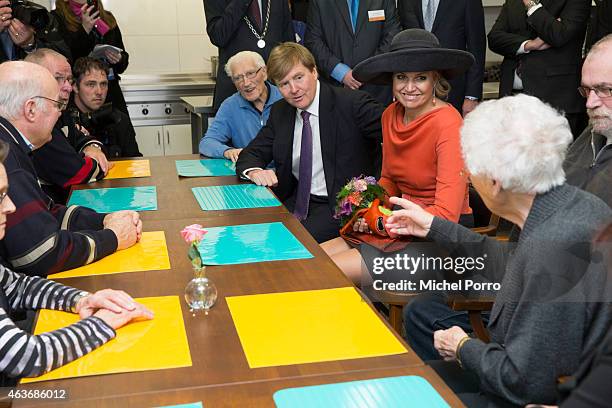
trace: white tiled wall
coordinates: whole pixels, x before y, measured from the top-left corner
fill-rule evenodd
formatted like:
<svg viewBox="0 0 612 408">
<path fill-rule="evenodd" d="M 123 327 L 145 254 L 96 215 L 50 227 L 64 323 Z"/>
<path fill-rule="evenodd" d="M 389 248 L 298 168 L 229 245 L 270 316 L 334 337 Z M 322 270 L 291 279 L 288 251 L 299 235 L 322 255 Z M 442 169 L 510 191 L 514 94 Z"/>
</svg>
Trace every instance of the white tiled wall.
<svg viewBox="0 0 612 408">
<path fill-rule="evenodd" d="M 210 43 L 206 30 L 203 0 L 101 0 L 106 8 L 116 16 L 122 32 L 126 48 L 130 54 L 130 63 L 127 74 L 154 73 L 210 72 L 209 56 L 217 54 L 217 48 Z M 485 6 L 485 25 L 488 33 L 499 12 L 503 0 L 482 0 Z M 487 50 L 487 61 L 500 61 L 502 57 Z M 46 6 L 53 6 L 54 0 L 34 0 Z"/>
<path fill-rule="evenodd" d="M 217 55 L 217 49 L 210 42 L 206 33 L 203 0 L 101 0 L 106 9 L 113 12 L 121 29 L 125 46 L 130 55 L 130 64 L 126 73 L 130 74 L 153 73 L 203 72 L 210 72 L 210 55 Z M 34 0 L 39 3 L 52 8 L 55 0 Z"/>
</svg>

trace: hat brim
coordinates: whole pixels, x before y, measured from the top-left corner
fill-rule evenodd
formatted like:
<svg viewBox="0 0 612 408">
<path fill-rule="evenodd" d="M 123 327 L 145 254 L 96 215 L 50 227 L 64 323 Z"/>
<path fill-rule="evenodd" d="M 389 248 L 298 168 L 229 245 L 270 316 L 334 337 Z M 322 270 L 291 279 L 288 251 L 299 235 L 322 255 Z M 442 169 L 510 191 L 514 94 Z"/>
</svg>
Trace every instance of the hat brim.
<svg viewBox="0 0 612 408">
<path fill-rule="evenodd" d="M 414 48 L 412 49 L 403 49 L 385 53 L 368 58 L 355 66 L 353 73 L 354 78 L 361 82 L 381 85 L 392 84 L 392 74 L 399 72 L 414 72 L 437 71 L 448 80 L 460 75 L 467 71 L 475 61 L 472 54 L 466 51 L 441 48 L 432 49 L 426 48 Z"/>
</svg>

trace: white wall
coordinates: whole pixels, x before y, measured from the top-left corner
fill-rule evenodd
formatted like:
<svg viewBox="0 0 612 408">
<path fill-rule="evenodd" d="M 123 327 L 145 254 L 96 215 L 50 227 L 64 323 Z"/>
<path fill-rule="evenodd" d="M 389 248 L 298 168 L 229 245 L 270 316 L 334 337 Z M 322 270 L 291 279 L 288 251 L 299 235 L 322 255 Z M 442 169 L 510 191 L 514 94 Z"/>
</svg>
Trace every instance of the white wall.
<svg viewBox="0 0 612 408">
<path fill-rule="evenodd" d="M 210 64 L 208 58 L 212 55 L 217 55 L 217 49 L 210 42 L 206 33 L 206 26 L 204 13 L 203 0 L 101 0 L 107 10 L 112 11 L 119 23 L 126 48 L 130 55 L 130 64 L 126 73 L 131 74 L 154 73 L 210 72 Z M 487 33 L 496 19 L 504 0 L 482 0 L 485 7 L 485 24 Z M 502 57 L 487 50 L 487 61 L 501 61 Z M 55 0 L 34 0 L 46 6 L 54 6 Z"/>
<path fill-rule="evenodd" d="M 130 64 L 126 72 L 130 74 L 153 73 L 210 72 L 210 64 L 208 58 L 212 55 L 217 55 L 217 49 L 210 42 L 206 33 L 203 0 L 101 0 L 106 9 L 113 12 L 121 29 L 126 50 L 130 53 Z M 54 0 L 34 0 L 47 6 L 56 4 Z"/>
</svg>

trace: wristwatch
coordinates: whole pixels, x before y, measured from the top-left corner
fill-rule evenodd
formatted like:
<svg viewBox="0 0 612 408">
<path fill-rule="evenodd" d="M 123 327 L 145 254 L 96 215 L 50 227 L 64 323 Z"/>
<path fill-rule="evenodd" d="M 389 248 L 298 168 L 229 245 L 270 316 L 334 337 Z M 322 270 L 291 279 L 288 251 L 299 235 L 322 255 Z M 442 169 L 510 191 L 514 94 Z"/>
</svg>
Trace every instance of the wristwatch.
<svg viewBox="0 0 612 408">
<path fill-rule="evenodd" d="M 81 291 L 75 296 L 73 300 L 73 304 L 70 309 L 71 309 L 71 312 L 76 313 L 77 313 L 76 307 L 78 303 L 81 299 L 90 295 L 92 294 L 86 291 Z"/>
<path fill-rule="evenodd" d="M 526 10 L 528 10 L 533 7 L 539 4 L 540 2 L 540 0 L 529 0 L 527 4 L 525 6 Z"/>
</svg>

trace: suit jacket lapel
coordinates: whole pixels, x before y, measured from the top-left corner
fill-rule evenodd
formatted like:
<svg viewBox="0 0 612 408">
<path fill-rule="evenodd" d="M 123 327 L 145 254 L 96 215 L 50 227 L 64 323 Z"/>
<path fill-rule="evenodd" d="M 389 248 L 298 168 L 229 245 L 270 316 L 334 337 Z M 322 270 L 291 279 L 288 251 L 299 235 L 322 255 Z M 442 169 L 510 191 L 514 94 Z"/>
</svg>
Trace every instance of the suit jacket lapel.
<svg viewBox="0 0 612 408">
<path fill-rule="evenodd" d="M 417 17 L 420 27 L 420 28 L 424 29 L 423 9 L 422 8 L 422 0 L 413 0 L 413 2 L 415 9 L 415 13 Z"/>
<path fill-rule="evenodd" d="M 355 32 L 356 34 L 361 30 L 368 19 L 368 11 L 370 8 L 370 2 L 367 0 L 360 0 L 358 10 L 358 14 L 356 24 L 356 28 Z M 386 19 L 389 16 L 385 16 Z"/>
<path fill-rule="evenodd" d="M 350 14 L 347 1 L 345 0 L 335 0 L 334 2 L 339 11 L 342 16 L 342 20 L 343 20 L 347 28 L 350 33 L 353 33 L 352 24 L 350 17 Z"/>
<path fill-rule="evenodd" d="M 447 12 L 447 10 L 449 7 L 452 1 L 457 1 L 455 0 L 440 0 L 436 13 L 433 25 L 432 26 L 432 32 L 435 32 L 443 17 Z M 421 19 L 422 17 L 422 12 L 421 14 Z"/>
<path fill-rule="evenodd" d="M 322 160 L 324 169 L 328 197 L 333 197 L 335 172 L 337 127 L 336 127 L 337 121 L 335 117 L 334 106 L 334 95 L 329 85 L 321 82 L 319 101 L 319 128 L 321 147 Z"/>
</svg>

